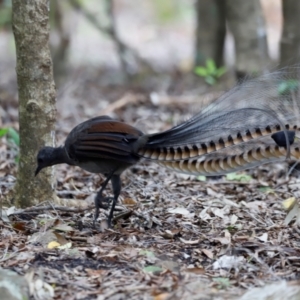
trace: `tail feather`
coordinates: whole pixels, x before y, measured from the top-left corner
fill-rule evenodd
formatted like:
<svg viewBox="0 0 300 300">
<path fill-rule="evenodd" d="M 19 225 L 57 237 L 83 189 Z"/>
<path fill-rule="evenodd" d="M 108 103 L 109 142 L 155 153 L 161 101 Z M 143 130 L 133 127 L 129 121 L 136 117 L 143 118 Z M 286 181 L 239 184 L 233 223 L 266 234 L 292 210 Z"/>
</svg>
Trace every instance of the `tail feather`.
<svg viewBox="0 0 300 300">
<path fill-rule="evenodd" d="M 284 147 L 280 147 L 276 145 L 268 145 L 268 146 L 252 148 L 237 155 L 230 155 L 222 157 L 212 158 L 194 158 L 178 161 L 160 161 L 159 164 L 169 169 L 192 175 L 203 175 L 208 176 L 223 175 L 229 173 L 256 167 L 256 166 L 285 159 L 287 154 L 287 149 Z M 292 145 L 290 149 L 290 154 L 291 158 L 298 160 L 300 159 L 300 150 L 299 146 Z"/>
<path fill-rule="evenodd" d="M 279 125 L 273 126 L 275 127 L 267 126 L 261 130 L 261 128 L 247 129 L 244 133 L 238 132 L 235 136 L 229 135 L 226 139 L 220 138 L 216 141 L 210 140 L 212 141 L 204 143 L 199 142 L 191 143 L 187 142 L 184 146 L 176 146 L 176 145 L 167 147 L 165 146 L 160 146 L 154 147 L 148 143 L 138 151 L 138 155 L 142 157 L 146 158 L 150 160 L 167 161 L 178 161 L 193 158 L 199 157 L 205 155 L 218 151 L 222 149 L 229 148 L 234 146 L 238 146 L 244 143 L 268 136 L 273 135 L 278 132 L 283 132 L 292 129 L 296 131 L 300 131 L 297 125 L 292 125 L 286 124 L 284 129 Z M 291 143 L 289 141 L 287 144 Z"/>
<path fill-rule="evenodd" d="M 290 143 L 288 130 L 292 130 L 296 132 L 300 131 L 300 104 L 299 89 L 284 89 L 281 87 L 292 79 L 287 69 L 265 75 L 258 78 L 249 80 L 242 83 L 231 90 L 212 103 L 202 109 L 200 112 L 190 119 L 164 132 L 150 135 L 147 136 L 147 143 L 139 149 L 138 155 L 151 160 L 167 162 L 173 161 L 179 161 L 203 156 L 220 150 L 226 148 L 233 148 L 242 144 L 246 144 L 250 141 L 257 140 L 267 137 L 271 137 L 274 133 L 283 132 L 284 136 L 281 140 L 279 146 L 284 145 L 288 147 Z"/>
</svg>

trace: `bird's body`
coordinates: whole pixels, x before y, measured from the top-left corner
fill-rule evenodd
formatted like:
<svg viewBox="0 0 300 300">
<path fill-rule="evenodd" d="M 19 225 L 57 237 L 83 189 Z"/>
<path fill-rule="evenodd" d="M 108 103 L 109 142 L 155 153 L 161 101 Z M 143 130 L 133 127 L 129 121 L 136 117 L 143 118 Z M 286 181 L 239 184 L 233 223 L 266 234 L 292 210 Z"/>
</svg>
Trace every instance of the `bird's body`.
<svg viewBox="0 0 300 300">
<path fill-rule="evenodd" d="M 144 159 L 156 162 L 170 169 L 181 172 L 198 175 L 220 175 L 257 166 L 264 163 L 282 160 L 290 156 L 295 159 L 300 159 L 299 147 L 293 145 L 295 135 L 299 130 L 300 124 L 296 110 L 286 103 L 295 100 L 287 95 L 281 95 L 277 93 L 277 99 L 274 95 L 277 85 L 276 76 L 271 76 L 267 82 L 270 86 L 269 94 L 264 97 L 260 94 L 252 102 L 239 99 L 238 95 L 244 94 L 249 86 L 258 89 L 262 83 L 258 80 L 244 84 L 227 93 L 227 97 L 222 97 L 185 122 L 164 132 L 149 135 L 142 132 L 138 129 L 125 123 L 114 120 L 107 116 L 95 117 L 76 126 L 69 134 L 63 146 L 57 148 L 45 147 L 40 150 L 37 157 L 38 165 L 36 175 L 43 168 L 62 163 L 78 166 L 92 173 L 101 173 L 107 177 L 95 199 L 96 212 L 95 220 L 98 216 L 99 208 L 104 207 L 105 198 L 101 195 L 107 184 L 111 179 L 114 195 L 114 199 L 109 216 L 109 225 L 112 219 L 114 208 L 121 190 L 120 176 L 124 170 Z M 300 101 L 296 102 L 297 108 Z"/>
</svg>

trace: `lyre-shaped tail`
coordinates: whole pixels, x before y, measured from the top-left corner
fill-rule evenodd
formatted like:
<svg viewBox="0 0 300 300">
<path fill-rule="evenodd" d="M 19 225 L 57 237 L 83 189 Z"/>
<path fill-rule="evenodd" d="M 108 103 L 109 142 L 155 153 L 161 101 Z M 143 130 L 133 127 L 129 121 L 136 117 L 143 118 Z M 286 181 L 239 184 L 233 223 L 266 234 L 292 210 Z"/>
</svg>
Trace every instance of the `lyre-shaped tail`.
<svg viewBox="0 0 300 300">
<path fill-rule="evenodd" d="M 257 127 L 253 129 L 246 129 L 245 132 L 237 132 L 234 136 L 230 135 L 226 138 L 220 138 L 216 141 L 212 140 L 208 142 L 197 142 L 189 144 L 184 145 L 159 147 L 154 148 L 146 144 L 143 148 L 139 149 L 138 154 L 139 155 L 150 160 L 163 161 L 179 161 L 198 157 L 216 152 L 216 151 L 243 144 L 253 140 L 268 136 L 275 134 L 279 132 L 290 131 L 292 130 L 296 132 L 300 131 L 299 125 L 292 125 L 286 124 L 284 128 L 278 124 L 274 126 L 267 125 L 264 129 Z M 285 140 L 286 136 L 282 133 L 282 139 Z"/>
<path fill-rule="evenodd" d="M 235 87 L 215 101 L 205 107 L 190 119 L 164 132 L 148 135 L 145 143 L 137 151 L 138 155 L 147 159 L 165 163 L 174 161 L 178 162 L 209 155 L 211 153 L 218 153 L 224 149 L 232 149 L 233 154 L 240 146 L 255 142 L 271 142 L 280 146 L 287 146 L 287 151 L 293 142 L 294 135 L 300 131 L 300 101 L 299 88 L 289 88 L 289 83 L 295 81 L 287 70 L 282 70 L 243 82 Z M 281 131 L 282 135 L 273 135 Z"/>
<path fill-rule="evenodd" d="M 255 167 L 259 165 L 286 159 L 287 151 L 285 147 L 280 147 L 277 145 L 264 145 L 260 147 L 254 147 L 236 155 L 226 155 L 222 157 L 210 158 L 201 157 L 188 159 L 179 161 L 159 161 L 159 164 L 167 168 L 183 173 L 194 175 L 202 175 L 209 176 L 222 175 L 227 173 L 234 172 Z M 291 159 L 300 160 L 300 149 L 299 145 L 292 145 L 290 148 L 290 155 Z"/>
</svg>

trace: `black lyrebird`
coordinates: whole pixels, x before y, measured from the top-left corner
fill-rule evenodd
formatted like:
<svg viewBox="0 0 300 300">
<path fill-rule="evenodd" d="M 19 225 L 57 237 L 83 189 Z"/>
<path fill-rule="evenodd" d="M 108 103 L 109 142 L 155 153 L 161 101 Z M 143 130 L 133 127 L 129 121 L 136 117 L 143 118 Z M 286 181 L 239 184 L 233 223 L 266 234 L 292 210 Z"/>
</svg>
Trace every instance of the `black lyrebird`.
<svg viewBox="0 0 300 300">
<path fill-rule="evenodd" d="M 36 175 L 44 168 L 57 164 L 64 163 L 77 166 L 91 172 L 104 174 L 106 178 L 95 199 L 96 210 L 95 215 L 95 221 L 99 214 L 99 208 L 106 207 L 107 198 L 102 195 L 105 188 L 111 179 L 114 196 L 108 220 L 110 226 L 114 210 L 121 188 L 120 176 L 122 172 L 142 159 L 147 159 L 158 163 L 170 169 L 181 172 L 198 175 L 214 176 L 257 166 L 265 163 L 282 160 L 289 156 L 298 159 L 298 148 L 294 144 L 295 133 L 299 130 L 298 117 L 299 100 L 295 99 L 286 93 L 282 94 L 278 93 L 278 84 L 282 78 L 286 78 L 286 74 L 278 72 L 248 81 L 236 87 L 215 101 L 204 108 L 192 118 L 164 132 L 153 134 L 145 134 L 138 129 L 125 123 L 114 120 L 107 116 L 101 116 L 86 121 L 78 125 L 71 131 L 66 140 L 64 146 L 56 148 L 44 147 L 38 152 Z M 259 146 L 265 137 L 271 137 L 274 142 Z"/>
</svg>

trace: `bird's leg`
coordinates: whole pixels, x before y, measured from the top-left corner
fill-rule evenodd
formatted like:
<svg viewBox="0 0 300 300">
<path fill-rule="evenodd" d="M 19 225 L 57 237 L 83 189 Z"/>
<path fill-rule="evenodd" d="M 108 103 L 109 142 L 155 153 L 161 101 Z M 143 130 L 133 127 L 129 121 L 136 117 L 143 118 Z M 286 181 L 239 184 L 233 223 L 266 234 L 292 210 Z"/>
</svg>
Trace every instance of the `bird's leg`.
<svg viewBox="0 0 300 300">
<path fill-rule="evenodd" d="M 96 221 L 99 215 L 99 209 L 102 208 L 107 209 L 107 207 L 103 205 L 103 200 L 109 200 L 109 196 L 108 198 L 104 198 L 102 195 L 102 194 L 106 187 L 109 181 L 113 177 L 113 173 L 116 171 L 114 169 L 107 177 L 105 181 L 102 183 L 102 187 L 101 188 L 97 194 L 94 201 L 95 203 L 95 212 L 93 224 L 95 228 L 95 225 Z"/>
<path fill-rule="evenodd" d="M 111 224 L 113 217 L 114 210 L 119 196 L 120 195 L 121 187 L 121 182 L 120 175 L 113 175 L 111 179 L 112 186 L 113 190 L 114 196 L 110 212 L 108 218 L 108 227 L 111 227 Z"/>
</svg>

